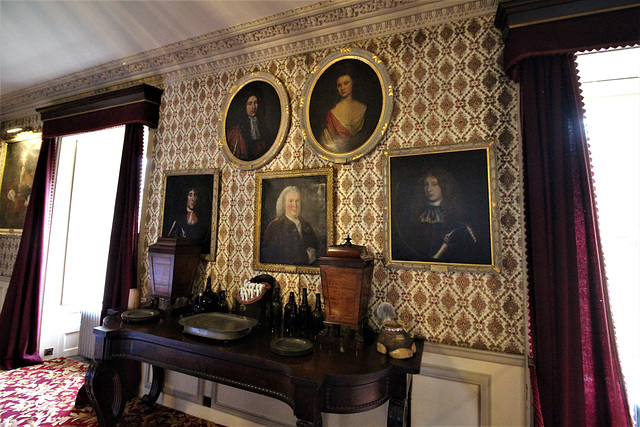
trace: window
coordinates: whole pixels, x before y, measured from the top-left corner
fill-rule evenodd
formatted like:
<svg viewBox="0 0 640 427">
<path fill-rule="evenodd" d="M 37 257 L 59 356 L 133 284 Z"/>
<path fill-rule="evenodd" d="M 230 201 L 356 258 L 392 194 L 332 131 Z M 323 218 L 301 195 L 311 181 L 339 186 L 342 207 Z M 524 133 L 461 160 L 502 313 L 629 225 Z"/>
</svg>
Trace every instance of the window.
<svg viewBox="0 0 640 427">
<path fill-rule="evenodd" d="M 640 125 L 640 47 L 582 54 L 578 58 L 578 67 L 583 98 L 585 105 L 585 124 L 591 152 L 591 160 L 599 218 L 600 233 L 605 261 L 610 302 L 616 333 L 618 348 L 629 399 L 637 426 L 640 401 L 640 340 L 638 336 L 640 325 Z"/>
<path fill-rule="evenodd" d="M 67 229 L 63 295 L 62 304 L 77 304 L 81 302 L 101 303 L 103 295 L 114 208 L 124 136 L 124 126 L 91 133 L 70 136 L 62 138 L 60 147 L 59 168 L 60 175 L 58 180 L 66 175 L 71 179 L 64 184 L 69 185 L 71 191 L 68 209 L 69 215 Z M 62 165 L 66 161 L 72 167 L 66 168 Z"/>
<path fill-rule="evenodd" d="M 54 348 L 53 357 L 63 356 L 68 357 L 77 354 L 79 340 L 80 310 L 99 310 L 102 304 L 116 195 L 124 140 L 125 125 L 94 132 L 65 136 L 58 143 L 58 154 L 55 176 L 55 186 L 45 279 L 41 326 L 40 348 Z M 145 138 L 149 129 L 145 128 Z"/>
</svg>

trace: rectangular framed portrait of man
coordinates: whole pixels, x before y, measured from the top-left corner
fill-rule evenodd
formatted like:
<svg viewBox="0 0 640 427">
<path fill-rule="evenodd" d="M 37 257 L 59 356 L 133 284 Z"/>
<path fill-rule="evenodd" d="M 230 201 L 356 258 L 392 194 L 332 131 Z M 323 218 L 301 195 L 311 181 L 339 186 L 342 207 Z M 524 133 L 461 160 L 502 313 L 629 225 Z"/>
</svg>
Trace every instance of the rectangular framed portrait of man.
<svg viewBox="0 0 640 427">
<path fill-rule="evenodd" d="M 497 188 L 494 141 L 483 141 L 453 145 L 391 150 L 386 152 L 385 181 L 385 257 L 387 266 L 424 269 L 435 271 L 461 270 L 481 272 L 499 272 L 500 237 L 498 224 Z"/>
<path fill-rule="evenodd" d="M 179 237 L 192 239 L 201 246 L 201 257 L 209 261 L 215 261 L 217 242 L 217 231 L 219 192 L 219 169 L 189 169 L 187 170 L 165 170 L 164 175 L 164 192 L 162 208 L 162 216 L 160 228 L 162 237 Z"/>
<path fill-rule="evenodd" d="M 29 204 L 35 171 L 41 145 L 41 134 L 34 134 L 33 138 L 17 141 L 3 141 L 0 153 L 1 164 L 0 187 L 0 234 L 7 235 L 17 235 L 21 233 L 25 222 L 27 208 Z"/>
<path fill-rule="evenodd" d="M 255 237 L 254 252 L 254 266 L 255 270 L 278 271 L 296 273 L 319 273 L 318 258 L 324 256 L 334 239 L 333 220 L 333 198 L 334 172 L 332 168 L 310 169 L 256 173 Z"/>
</svg>

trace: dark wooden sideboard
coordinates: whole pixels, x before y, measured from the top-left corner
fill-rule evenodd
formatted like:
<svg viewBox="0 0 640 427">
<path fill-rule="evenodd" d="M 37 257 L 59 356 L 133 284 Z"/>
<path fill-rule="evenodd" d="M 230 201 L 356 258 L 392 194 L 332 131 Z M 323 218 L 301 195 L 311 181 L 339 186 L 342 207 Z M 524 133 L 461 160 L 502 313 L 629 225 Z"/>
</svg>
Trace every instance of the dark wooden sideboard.
<svg viewBox="0 0 640 427">
<path fill-rule="evenodd" d="M 86 376 L 86 386 L 92 405 L 96 410 L 100 426 L 114 426 L 124 410 L 125 402 L 122 364 L 126 359 L 152 364 L 153 378 L 150 392 L 142 399 L 151 411 L 162 389 L 165 369 L 171 370 L 269 396 L 285 402 L 292 408 L 300 426 L 322 426 L 321 413 L 359 413 L 378 407 L 389 400 L 388 425 L 400 426 L 409 424 L 411 375 L 419 373 L 424 342 L 417 340 L 417 352 L 411 359 L 397 360 L 376 352 L 375 343 L 367 343 L 360 351 L 315 341 L 312 354 L 292 357 L 278 355 L 270 350 L 270 341 L 282 335 L 269 331 L 254 330 L 247 337 L 225 342 L 185 334 L 177 319 L 164 312 L 159 319 L 141 323 L 128 323 L 122 320 L 119 313 L 106 317 L 103 326 L 93 329 L 96 339 L 95 354 Z"/>
</svg>

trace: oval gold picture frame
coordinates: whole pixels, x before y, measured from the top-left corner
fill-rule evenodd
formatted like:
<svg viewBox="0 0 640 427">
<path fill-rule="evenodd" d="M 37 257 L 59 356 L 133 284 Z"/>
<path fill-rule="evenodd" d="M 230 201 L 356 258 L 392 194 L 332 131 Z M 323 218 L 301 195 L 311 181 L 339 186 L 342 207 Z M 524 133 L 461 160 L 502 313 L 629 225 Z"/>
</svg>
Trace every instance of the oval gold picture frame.
<svg viewBox="0 0 640 427">
<path fill-rule="evenodd" d="M 288 93 L 282 83 L 277 78 L 270 74 L 262 72 L 253 72 L 244 76 L 232 86 L 224 100 L 218 120 L 219 142 L 223 155 L 228 162 L 239 169 L 252 170 L 262 167 L 271 161 L 278 154 L 285 142 L 290 124 L 290 110 Z M 248 119 L 250 108 L 247 103 L 254 105 L 257 100 L 257 109 L 253 110 L 255 119 Z"/>
<path fill-rule="evenodd" d="M 345 163 L 356 160 L 373 150 L 382 139 L 388 127 L 393 105 L 393 89 L 389 75 L 385 66 L 379 58 L 370 52 L 353 48 L 345 48 L 326 57 L 312 72 L 306 84 L 300 104 L 301 125 L 304 133 L 305 140 L 318 156 L 336 163 Z"/>
</svg>

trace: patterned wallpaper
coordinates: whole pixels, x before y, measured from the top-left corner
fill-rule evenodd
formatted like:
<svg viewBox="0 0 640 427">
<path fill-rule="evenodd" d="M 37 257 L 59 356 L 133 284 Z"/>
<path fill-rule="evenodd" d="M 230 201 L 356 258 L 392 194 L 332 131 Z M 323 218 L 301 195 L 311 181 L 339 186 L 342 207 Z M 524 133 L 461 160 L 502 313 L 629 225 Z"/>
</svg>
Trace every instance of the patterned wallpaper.
<svg viewBox="0 0 640 427">
<path fill-rule="evenodd" d="M 388 301 L 395 307 L 399 318 L 411 334 L 431 342 L 522 355 L 526 349 L 524 288 L 526 279 L 523 243 L 521 162 L 517 123 L 516 87 L 502 72 L 502 41 L 491 14 L 448 21 L 434 12 L 424 12 L 428 25 L 394 34 L 381 25 L 383 35 L 366 38 L 353 29 L 355 42 L 338 44 L 265 60 L 254 59 L 252 66 L 235 66 L 229 60 L 198 75 L 162 76 L 149 77 L 145 82 L 164 88 L 160 125 L 155 136 L 145 228 L 141 242 L 146 248 L 158 238 L 164 170 L 172 169 L 220 168 L 221 178 L 217 257 L 215 262 L 200 263 L 193 291 L 200 291 L 209 275 L 232 295 L 245 278 L 250 278 L 262 272 L 253 270 L 255 172 L 238 170 L 226 163 L 218 146 L 217 117 L 226 93 L 237 80 L 250 71 L 266 71 L 281 80 L 288 91 L 292 106 L 291 126 L 285 145 L 276 158 L 258 171 L 283 170 L 332 166 L 335 170 L 335 237 L 338 244 L 349 234 L 356 244 L 365 245 L 375 257 L 369 317 L 377 328 L 374 312 L 381 302 Z M 496 141 L 499 189 L 499 215 L 502 252 L 502 267 L 499 273 L 432 272 L 424 270 L 385 268 L 383 258 L 384 150 L 460 143 L 492 139 Z M 394 109 L 386 137 L 373 152 L 351 164 L 333 165 L 319 158 L 304 144 L 297 105 L 310 71 L 328 55 L 345 46 L 368 50 L 382 59 L 388 68 L 395 90 Z M 278 278 L 285 294 L 306 287 L 311 295 L 321 291 L 320 275 L 268 272 Z M 0 275 L 11 275 L 20 238 L 0 236 Z M 143 296 L 149 280 L 145 248 L 142 270 Z M 455 16 L 464 10 L 454 8 L 446 12 Z"/>
<path fill-rule="evenodd" d="M 524 282 L 520 164 L 515 86 L 501 72 L 502 44 L 499 32 L 493 27 L 493 16 L 481 16 L 348 44 L 377 54 L 387 66 L 395 89 L 395 103 L 388 135 L 372 153 L 351 164 L 333 166 L 336 172 L 335 236 L 338 244 L 349 234 L 356 244 L 365 245 L 376 258 L 369 311 L 375 327 L 375 310 L 381 302 L 390 301 L 408 332 L 432 342 L 517 354 L 525 353 Z M 383 259 L 384 149 L 461 143 L 491 138 L 496 140 L 503 266 L 498 274 L 452 272 L 444 273 L 421 270 L 385 268 Z M 154 243 L 158 237 L 164 169 L 216 168 L 221 169 L 221 183 L 217 258 L 215 262 L 201 263 L 194 286 L 196 291 L 202 288 L 208 275 L 232 296 L 243 280 L 261 273 L 252 269 L 254 235 L 255 172 L 238 170 L 226 163 L 218 146 L 217 117 L 226 93 L 237 80 L 252 70 L 271 73 L 283 82 L 292 101 L 291 128 L 283 149 L 275 159 L 259 171 L 310 168 L 333 165 L 319 158 L 304 144 L 297 105 L 310 71 L 335 49 L 323 49 L 257 64 L 251 67 L 217 71 L 203 76 L 168 83 L 165 87 L 160 124 L 155 138 L 144 246 Z M 320 275 L 276 273 L 271 272 L 283 287 L 283 294 L 306 287 L 311 295 L 321 291 Z M 147 265 L 142 281 L 148 285 Z"/>
</svg>

